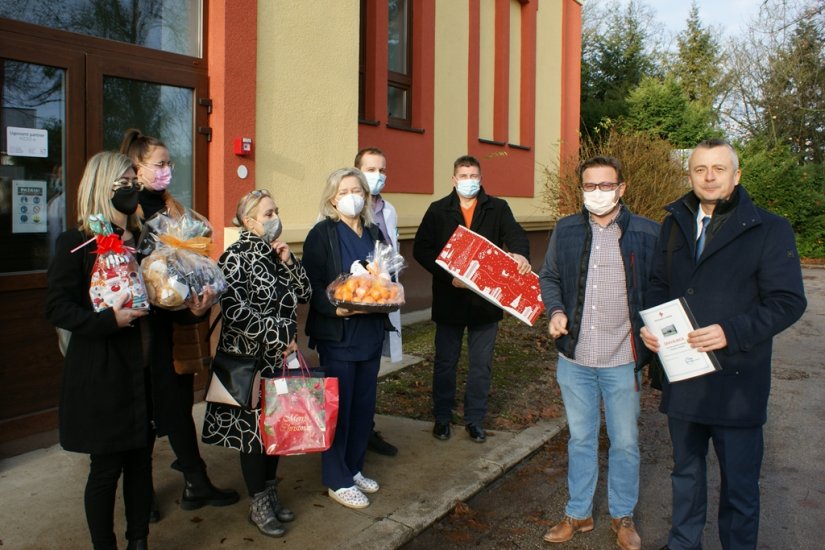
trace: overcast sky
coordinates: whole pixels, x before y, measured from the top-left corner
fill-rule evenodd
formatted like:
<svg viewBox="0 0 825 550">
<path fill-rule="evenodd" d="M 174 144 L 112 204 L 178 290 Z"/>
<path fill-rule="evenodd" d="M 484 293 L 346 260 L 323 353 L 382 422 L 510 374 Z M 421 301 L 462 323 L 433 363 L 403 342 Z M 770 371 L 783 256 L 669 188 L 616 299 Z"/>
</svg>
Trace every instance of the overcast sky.
<svg viewBox="0 0 825 550">
<path fill-rule="evenodd" d="M 735 37 L 738 32 L 745 29 L 745 24 L 757 15 L 762 0 L 696 0 L 700 18 L 704 27 L 709 26 L 721 31 L 725 38 Z M 674 36 L 685 28 L 691 5 L 691 0 L 646 0 L 646 3 L 656 12 L 656 20 L 662 23 L 668 32 Z"/>
</svg>

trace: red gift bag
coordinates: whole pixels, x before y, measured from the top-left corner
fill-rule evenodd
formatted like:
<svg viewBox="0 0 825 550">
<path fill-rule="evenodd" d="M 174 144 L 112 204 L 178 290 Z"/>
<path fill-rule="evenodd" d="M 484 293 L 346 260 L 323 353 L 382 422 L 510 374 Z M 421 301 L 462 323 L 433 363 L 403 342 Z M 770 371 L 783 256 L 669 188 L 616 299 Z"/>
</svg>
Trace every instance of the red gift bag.
<svg viewBox="0 0 825 550">
<path fill-rule="evenodd" d="M 301 365 L 301 376 L 287 376 L 286 359 L 284 365 L 282 378 L 262 378 L 262 401 L 260 419 L 260 430 L 265 452 L 269 455 L 292 455 L 326 451 L 331 446 L 336 428 L 338 412 L 338 378 L 312 377 L 304 359 L 299 354 Z"/>
</svg>

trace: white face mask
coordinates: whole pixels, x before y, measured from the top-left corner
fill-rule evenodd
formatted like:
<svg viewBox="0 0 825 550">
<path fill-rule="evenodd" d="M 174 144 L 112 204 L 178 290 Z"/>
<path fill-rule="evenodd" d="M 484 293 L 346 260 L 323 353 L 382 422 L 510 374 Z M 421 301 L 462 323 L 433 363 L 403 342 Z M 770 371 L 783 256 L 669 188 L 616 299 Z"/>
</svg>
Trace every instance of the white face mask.
<svg viewBox="0 0 825 550">
<path fill-rule="evenodd" d="M 338 199 L 336 207 L 339 212 L 347 217 L 354 218 L 360 215 L 365 203 L 365 199 L 361 195 L 350 193 Z"/>
<path fill-rule="evenodd" d="M 480 179 L 463 179 L 457 181 L 456 190 L 458 194 L 465 198 L 473 198 L 479 193 L 480 187 Z"/>
<path fill-rule="evenodd" d="M 584 191 L 583 194 L 585 207 L 588 211 L 597 216 L 602 216 L 612 211 L 614 207 L 618 204 L 619 198 L 617 193 L 618 189 L 613 191 L 603 191 L 599 189 L 595 189 L 592 191 Z"/>
<path fill-rule="evenodd" d="M 379 172 L 365 172 L 364 175 L 368 184 L 370 191 L 370 195 L 377 195 L 381 192 L 384 187 L 386 179 L 386 175 Z"/>
</svg>

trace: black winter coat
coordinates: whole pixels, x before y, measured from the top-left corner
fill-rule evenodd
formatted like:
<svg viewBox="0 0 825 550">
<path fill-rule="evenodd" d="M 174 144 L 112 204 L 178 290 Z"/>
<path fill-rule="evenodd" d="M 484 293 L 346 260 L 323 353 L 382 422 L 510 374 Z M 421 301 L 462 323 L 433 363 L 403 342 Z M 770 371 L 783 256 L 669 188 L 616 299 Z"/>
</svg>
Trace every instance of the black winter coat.
<svg viewBox="0 0 825 550">
<path fill-rule="evenodd" d="M 478 326 L 499 321 L 503 316 L 502 310 L 468 289 L 462 289 L 452 286 L 453 276 L 434 262 L 457 227 L 465 224 L 457 193 L 454 189 L 449 195 L 431 204 L 424 216 L 415 236 L 413 254 L 416 260 L 432 274 L 432 320 L 438 323 Z M 525 232 L 515 219 L 506 201 L 487 195 L 482 188 L 477 196 L 477 203 L 469 229 L 483 236 L 498 246 L 523 256 L 529 260 L 529 242 Z"/>
<path fill-rule="evenodd" d="M 152 306 L 151 314 L 147 318 L 152 342 L 150 353 L 152 409 L 158 437 L 183 430 L 192 422 L 192 409 L 194 402 L 193 386 L 194 382 L 194 374 L 178 375 L 174 369 L 173 345 L 175 325 L 185 325 L 198 323 L 208 318 L 208 313 L 202 317 L 196 317 L 187 309 L 172 311 Z M 139 196 L 145 219 L 148 219 L 168 206 L 164 200 L 165 193 L 142 189 Z"/>
<path fill-rule="evenodd" d="M 336 315 L 336 307 L 330 302 L 326 292 L 327 286 L 341 274 L 348 270 L 348 265 L 346 271 L 342 265 L 339 240 L 336 228 L 337 221 L 327 218 L 314 225 L 306 237 L 303 250 L 302 262 L 312 286 L 312 295 L 305 330 L 311 340 L 321 340 L 339 342 L 343 339 L 345 319 Z M 365 228 L 369 233 L 373 241 L 385 242 L 377 225 L 366 225 Z M 387 318 L 385 322 L 389 331 L 392 328 Z"/>
<path fill-rule="evenodd" d="M 72 335 L 65 359 L 59 406 L 59 433 L 61 446 L 68 451 L 88 453 L 110 453 L 145 447 L 149 440 L 149 409 L 147 397 L 147 371 L 144 367 L 141 332 L 141 326 L 118 328 L 112 308 L 97 313 L 93 311 L 89 295 L 90 274 L 96 257 L 93 242 L 74 253 L 69 252 L 89 238 L 76 228 L 63 233 L 57 240 L 55 253 L 48 271 L 46 318 L 52 325 L 72 331 Z"/>
<path fill-rule="evenodd" d="M 685 298 L 699 326 L 721 325 L 728 345 L 715 352 L 723 370 L 671 384 L 664 380 L 660 410 L 671 417 L 696 423 L 737 427 L 755 427 L 765 423 L 771 382 L 771 362 L 773 337 L 799 319 L 807 305 L 793 231 L 788 221 L 754 205 L 743 187 L 738 185 L 729 201 L 716 207 L 708 232 L 706 245 L 700 258 L 695 261 L 697 197 L 691 192 L 666 207 L 669 213 L 662 225 L 646 302 L 651 307 L 676 298 Z M 667 252 L 670 241 L 672 252 Z"/>
</svg>

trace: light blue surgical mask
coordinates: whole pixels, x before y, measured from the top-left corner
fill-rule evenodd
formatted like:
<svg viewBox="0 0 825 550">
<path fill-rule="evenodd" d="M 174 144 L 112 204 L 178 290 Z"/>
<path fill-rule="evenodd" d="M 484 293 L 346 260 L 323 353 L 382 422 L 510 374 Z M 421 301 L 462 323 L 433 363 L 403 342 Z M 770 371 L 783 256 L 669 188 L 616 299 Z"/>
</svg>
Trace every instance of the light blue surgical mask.
<svg viewBox="0 0 825 550">
<path fill-rule="evenodd" d="M 385 184 L 386 179 L 386 175 L 379 172 L 365 172 L 364 175 L 369 187 L 370 194 L 374 196 L 380 194 Z"/>
<path fill-rule="evenodd" d="M 479 193 L 480 187 L 480 179 L 463 179 L 456 182 L 456 190 L 458 194 L 465 198 L 474 198 Z"/>
</svg>

